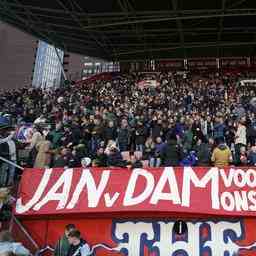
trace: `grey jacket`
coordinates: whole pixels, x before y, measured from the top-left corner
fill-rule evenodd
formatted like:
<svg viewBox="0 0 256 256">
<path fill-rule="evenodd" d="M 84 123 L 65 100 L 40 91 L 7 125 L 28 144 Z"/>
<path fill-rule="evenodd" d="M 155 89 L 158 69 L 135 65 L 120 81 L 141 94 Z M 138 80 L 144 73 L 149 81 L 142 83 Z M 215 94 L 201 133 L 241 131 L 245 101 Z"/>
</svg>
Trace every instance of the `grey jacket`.
<svg viewBox="0 0 256 256">
<path fill-rule="evenodd" d="M 0 254 L 3 253 L 7 252 L 11 252 L 17 255 L 20 255 L 25 256 L 30 255 L 29 249 L 28 251 L 21 243 L 11 242 L 0 242 Z"/>
</svg>

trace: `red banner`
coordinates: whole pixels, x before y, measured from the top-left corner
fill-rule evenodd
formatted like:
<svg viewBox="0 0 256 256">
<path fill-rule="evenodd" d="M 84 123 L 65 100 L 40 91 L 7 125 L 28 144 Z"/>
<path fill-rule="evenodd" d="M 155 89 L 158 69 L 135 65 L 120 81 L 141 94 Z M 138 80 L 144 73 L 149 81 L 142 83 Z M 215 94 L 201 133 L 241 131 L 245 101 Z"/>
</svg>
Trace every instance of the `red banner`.
<svg viewBox="0 0 256 256">
<path fill-rule="evenodd" d="M 256 170 L 252 168 L 243 169 L 193 168 L 189 167 L 181 168 L 176 168 L 166 167 L 166 168 L 142 169 L 109 169 L 105 168 L 77 169 L 28 169 L 24 171 L 22 178 L 19 196 L 16 205 L 16 215 L 51 215 L 81 213 L 120 213 L 129 212 L 144 213 L 156 212 L 168 214 L 173 213 L 186 213 L 191 215 L 200 214 L 244 216 L 256 216 Z"/>
</svg>

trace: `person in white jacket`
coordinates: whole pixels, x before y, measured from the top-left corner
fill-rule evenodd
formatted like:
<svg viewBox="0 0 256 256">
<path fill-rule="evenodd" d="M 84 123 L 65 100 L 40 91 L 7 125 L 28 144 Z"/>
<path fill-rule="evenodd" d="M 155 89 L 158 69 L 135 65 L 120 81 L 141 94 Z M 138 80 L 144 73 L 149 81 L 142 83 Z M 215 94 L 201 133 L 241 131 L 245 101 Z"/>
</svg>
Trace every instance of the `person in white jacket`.
<svg viewBox="0 0 256 256">
<path fill-rule="evenodd" d="M 12 253 L 18 256 L 26 256 L 30 255 L 30 254 L 29 250 L 24 247 L 21 243 L 15 242 L 14 241 L 9 231 L 4 231 L 0 232 L 0 254 Z"/>
<path fill-rule="evenodd" d="M 246 132 L 245 119 L 243 118 L 241 118 L 238 124 L 237 130 L 235 136 L 235 157 L 236 163 L 239 163 L 240 155 L 240 151 L 241 147 L 246 147 L 247 141 L 247 136 Z"/>
</svg>

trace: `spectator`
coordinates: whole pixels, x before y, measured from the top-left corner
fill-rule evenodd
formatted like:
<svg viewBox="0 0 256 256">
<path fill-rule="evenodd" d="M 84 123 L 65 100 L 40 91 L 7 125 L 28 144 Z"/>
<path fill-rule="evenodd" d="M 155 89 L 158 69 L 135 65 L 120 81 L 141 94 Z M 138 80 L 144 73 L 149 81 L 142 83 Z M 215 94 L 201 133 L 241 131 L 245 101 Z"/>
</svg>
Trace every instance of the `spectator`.
<svg viewBox="0 0 256 256">
<path fill-rule="evenodd" d="M 154 143 L 152 138 L 150 137 L 148 137 L 146 143 L 145 141 L 145 146 L 143 156 L 144 160 L 148 160 L 149 162 L 149 166 L 151 167 L 160 166 L 160 158 L 159 157 L 159 162 L 157 163 L 156 164 L 157 159 L 155 157 L 155 143 Z"/>
<path fill-rule="evenodd" d="M 65 228 L 64 234 L 58 241 L 55 248 L 54 252 L 54 256 L 67 256 L 68 252 L 69 252 L 70 246 L 68 239 L 68 236 L 70 232 L 76 229 L 74 224 L 67 224 Z"/>
<path fill-rule="evenodd" d="M 110 141 L 108 140 L 115 141 L 117 137 L 117 130 L 115 126 L 114 127 L 114 123 L 113 121 L 109 121 L 108 124 L 108 126 L 104 129 L 104 133 L 103 136 L 105 141 L 105 145 L 106 144 Z"/>
<path fill-rule="evenodd" d="M 17 157 L 16 151 L 16 147 L 15 143 L 13 139 L 14 136 L 12 132 L 11 134 L 9 130 L 11 128 L 9 122 L 6 118 L 1 118 L 0 121 L 0 156 L 14 163 L 16 163 Z M 15 173 L 16 170 L 14 166 L 9 164 L 2 161 L 0 161 L 0 186 L 8 185 L 12 185 L 14 181 Z"/>
<path fill-rule="evenodd" d="M 60 153 L 57 157 L 54 162 L 54 166 L 55 168 L 60 167 L 68 167 L 70 168 L 80 166 L 80 163 L 77 163 L 76 159 L 75 158 L 72 154 L 69 148 L 62 148 Z"/>
<path fill-rule="evenodd" d="M 108 158 L 106 154 L 104 152 L 104 148 L 102 147 L 98 149 L 96 155 L 95 160 L 97 161 L 97 165 L 102 167 L 106 167 L 107 166 L 107 162 Z"/>
<path fill-rule="evenodd" d="M 154 164 L 155 167 L 159 167 L 161 164 L 161 155 L 163 150 L 165 146 L 165 143 L 162 142 L 162 138 L 161 137 L 157 137 L 156 139 L 156 143 L 154 145 L 155 148 L 154 157 L 155 158 L 151 159 L 151 164 Z"/>
<path fill-rule="evenodd" d="M 3 231 L 1 232 L 0 233 L 0 254 L 3 253 L 12 253 L 19 256 L 25 256 L 30 255 L 30 253 L 21 243 L 15 242 L 14 241 L 9 231 Z"/>
<path fill-rule="evenodd" d="M 256 146 L 252 146 L 249 152 L 248 159 L 248 163 L 251 165 L 255 166 L 256 164 Z"/>
<path fill-rule="evenodd" d="M 79 86 L 72 86 L 50 91 L 39 89 L 24 89 L 0 93 L 0 118 L 11 120 L 15 125 L 24 123 L 22 137 L 29 138 L 28 123 L 34 124 L 32 139 L 28 139 L 30 153 L 29 166 L 38 166 L 37 156 L 40 150 L 40 142 L 44 140 L 42 130 L 47 128 L 47 133 L 51 136 L 52 148 L 53 152 L 61 152 L 65 147 L 66 153 L 55 156 L 49 167 L 81 166 L 81 159 L 85 157 L 91 158 L 93 165 L 96 164 L 101 166 L 106 164 L 106 155 L 100 153 L 107 145 L 109 141 L 115 141 L 122 155 L 127 156 L 136 149 L 143 153 L 142 160 L 148 160 L 151 167 L 164 165 L 167 159 L 161 161 L 162 153 L 167 142 L 172 136 L 179 148 L 181 159 L 184 152 L 187 158 L 199 140 L 205 141 L 212 137 L 216 139 L 223 138 L 226 143 L 236 154 L 235 163 L 239 165 L 240 147 L 245 146 L 246 150 L 255 144 L 256 133 L 254 128 L 256 121 L 252 106 L 251 99 L 255 99 L 256 93 L 247 89 L 236 86 L 238 80 L 247 76 L 252 72 L 226 75 L 201 72 L 197 75 L 192 72 L 184 79 L 178 74 L 163 74 L 155 75 L 161 86 L 154 88 L 138 87 L 136 81 L 142 78 L 136 74 L 131 75 L 121 74 L 117 79 L 114 75 L 108 83 L 100 78 L 93 81 L 87 81 Z M 7 145 L 1 145 L 6 148 L 0 154 L 9 154 Z M 24 148 L 24 143 L 17 142 L 17 148 Z M 197 165 L 205 164 L 200 155 Z M 198 145 L 197 154 L 202 153 L 202 145 Z M 239 128 L 235 128 L 234 123 L 240 120 Z M 120 157 L 117 151 L 116 157 Z M 212 144 L 208 143 L 210 149 Z"/>
<path fill-rule="evenodd" d="M 248 163 L 246 148 L 244 146 L 240 148 L 240 150 L 239 163 L 237 164 L 244 166 L 246 166 Z"/>
<path fill-rule="evenodd" d="M 29 165 L 32 166 L 33 166 L 37 155 L 37 149 L 36 149 L 38 144 L 43 140 L 43 135 L 41 127 L 37 126 L 34 126 L 33 129 L 33 134 L 28 146 L 29 152 Z"/>
<path fill-rule="evenodd" d="M 146 140 L 147 134 L 147 130 L 145 126 L 144 128 L 142 121 L 138 121 L 137 128 L 136 126 L 135 138 L 136 150 L 139 151 L 143 152 L 144 151 L 144 147 Z"/>
<path fill-rule="evenodd" d="M 68 239 L 70 246 L 67 254 L 65 255 L 68 256 L 87 256 L 91 255 L 90 250 L 90 248 L 86 241 L 81 237 L 81 235 L 80 231 L 75 229 L 76 230 L 71 230 L 68 235 Z"/>
<path fill-rule="evenodd" d="M 244 125 L 245 119 L 243 118 L 239 120 L 238 127 L 235 136 L 235 159 L 236 163 L 239 163 L 239 159 L 240 151 L 241 147 L 246 147 L 247 142 L 246 133 L 246 126 Z"/>
<path fill-rule="evenodd" d="M 126 119 L 123 119 L 121 122 L 121 126 L 119 130 L 118 128 L 117 134 L 117 138 L 120 151 L 123 152 L 128 150 L 128 148 L 130 141 L 130 131 L 128 127 L 128 123 Z"/>
<path fill-rule="evenodd" d="M 116 146 L 114 145 L 113 145 L 109 148 L 109 152 L 107 156 L 107 166 L 114 167 L 124 167 L 124 164 L 121 153 L 120 152 Z"/>
<path fill-rule="evenodd" d="M 197 157 L 198 158 L 197 165 L 200 166 L 209 166 L 210 164 L 211 152 L 208 144 L 201 141 L 203 140 L 199 139 L 198 139 L 197 143 L 194 149 Z"/>
<path fill-rule="evenodd" d="M 226 144 L 225 145 L 224 140 L 223 138 L 219 138 L 219 144 L 214 150 L 212 155 L 211 160 L 214 164 L 214 166 L 221 168 L 228 166 L 233 160 L 232 158 L 232 154 L 230 150 Z"/>
<path fill-rule="evenodd" d="M 37 154 L 34 165 L 34 168 L 49 168 L 51 164 L 51 160 L 52 155 L 51 148 L 51 136 L 48 134 L 45 138 L 36 145 Z"/>
<path fill-rule="evenodd" d="M 174 138 L 169 138 L 163 149 L 161 154 L 164 166 L 178 166 L 181 159 L 181 150 L 177 142 L 176 138 L 172 137 Z"/>
</svg>

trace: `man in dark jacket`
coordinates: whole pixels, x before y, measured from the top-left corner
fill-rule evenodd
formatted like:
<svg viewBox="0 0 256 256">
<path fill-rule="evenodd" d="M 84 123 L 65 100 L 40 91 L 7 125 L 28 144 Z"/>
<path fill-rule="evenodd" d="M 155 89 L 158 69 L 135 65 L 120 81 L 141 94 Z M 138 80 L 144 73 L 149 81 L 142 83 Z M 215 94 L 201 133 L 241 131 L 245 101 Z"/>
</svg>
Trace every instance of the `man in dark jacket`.
<svg viewBox="0 0 256 256">
<path fill-rule="evenodd" d="M 124 162 L 122 158 L 122 156 L 120 152 L 117 148 L 111 148 L 108 157 L 107 161 L 107 165 L 113 167 L 122 167 L 124 166 Z"/>
<path fill-rule="evenodd" d="M 117 130 L 115 126 L 114 127 L 114 122 L 112 121 L 110 121 L 109 120 L 108 125 L 104 130 L 103 134 L 103 138 L 105 142 L 106 145 L 110 139 L 111 140 L 115 141 L 117 137 Z"/>
<path fill-rule="evenodd" d="M 99 148 L 97 151 L 95 159 L 97 162 L 98 166 L 103 167 L 107 166 L 107 162 L 108 158 L 106 154 L 104 152 L 104 148 Z"/>
<path fill-rule="evenodd" d="M 69 233 L 73 230 L 75 230 L 75 225 L 73 224 L 69 224 L 67 225 L 66 225 L 64 234 L 58 241 L 54 251 L 54 256 L 67 256 L 70 246 L 68 239 L 68 237 Z"/>
<path fill-rule="evenodd" d="M 68 236 L 68 240 L 70 245 L 70 247 L 68 251 L 67 256 L 87 256 L 91 255 L 90 250 L 90 248 L 86 241 L 83 239 L 82 239 L 80 231 L 75 229 L 70 232 Z"/>
<path fill-rule="evenodd" d="M 167 142 L 167 143 L 163 149 L 161 154 L 164 165 L 165 166 L 178 166 L 181 159 L 181 151 L 176 139 L 177 138 L 171 137 L 170 137 Z"/>
<path fill-rule="evenodd" d="M 127 121 L 126 119 L 123 119 L 121 125 L 120 129 L 118 129 L 118 133 L 117 135 L 119 148 L 121 152 L 129 150 L 128 149 L 128 148 L 130 141 L 130 132 Z"/>
<path fill-rule="evenodd" d="M 196 146 L 194 148 L 195 151 L 198 159 L 197 165 L 200 166 L 209 166 L 211 157 L 211 154 L 209 145 L 207 143 L 203 143 L 201 139 L 198 139 Z"/>
<path fill-rule="evenodd" d="M 146 128 L 141 121 L 139 121 L 137 126 L 136 129 L 135 134 L 135 138 L 136 150 L 139 151 L 143 152 L 145 143 L 146 142 L 147 134 L 147 130 Z"/>
</svg>

